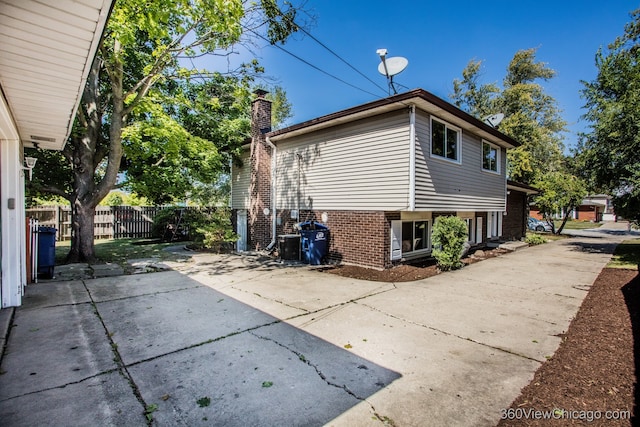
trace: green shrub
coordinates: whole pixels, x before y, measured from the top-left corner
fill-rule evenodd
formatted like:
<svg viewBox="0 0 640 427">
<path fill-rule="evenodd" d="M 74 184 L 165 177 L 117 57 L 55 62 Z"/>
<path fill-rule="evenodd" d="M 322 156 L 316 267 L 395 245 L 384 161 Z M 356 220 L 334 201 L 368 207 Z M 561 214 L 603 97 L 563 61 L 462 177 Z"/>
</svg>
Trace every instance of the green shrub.
<svg viewBox="0 0 640 427">
<path fill-rule="evenodd" d="M 232 243 L 238 240 L 238 236 L 233 231 L 231 221 L 231 214 L 229 209 L 224 207 L 212 208 L 191 208 L 187 209 L 175 207 L 171 207 L 162 210 L 155 216 L 152 230 L 155 237 L 162 238 L 166 238 L 165 234 L 168 224 L 175 224 L 179 215 L 179 211 L 183 209 L 179 233 L 175 238 L 177 240 L 183 240 L 186 238 L 193 241 L 196 246 L 201 247 L 219 252 L 225 245 L 232 246 Z"/>
<path fill-rule="evenodd" d="M 544 237 L 538 234 L 528 233 L 525 239 L 525 242 L 532 246 L 546 243 L 547 241 Z"/>
<path fill-rule="evenodd" d="M 203 247 L 214 251 L 219 252 L 227 246 L 231 247 L 233 242 L 237 241 L 240 236 L 233 232 L 231 221 L 231 214 L 229 208 L 214 208 L 206 210 L 200 210 L 201 216 L 193 225 L 193 239 L 196 244 L 202 244 Z"/>
<path fill-rule="evenodd" d="M 462 265 L 461 261 L 464 244 L 468 238 L 468 230 L 465 221 L 459 217 L 456 216 L 438 217 L 433 227 L 432 237 L 433 249 L 432 254 L 435 258 L 440 269 L 445 271 L 460 268 Z"/>
<path fill-rule="evenodd" d="M 158 212 L 155 216 L 152 228 L 152 236 L 158 238 L 168 238 L 168 235 L 165 235 L 167 231 L 167 226 L 170 224 L 176 225 L 181 211 L 183 211 L 181 220 L 179 234 L 176 234 L 174 240 L 184 240 L 192 237 L 189 232 L 193 229 L 193 224 L 199 220 L 200 214 L 197 209 L 189 209 L 178 207 L 167 207 Z"/>
</svg>

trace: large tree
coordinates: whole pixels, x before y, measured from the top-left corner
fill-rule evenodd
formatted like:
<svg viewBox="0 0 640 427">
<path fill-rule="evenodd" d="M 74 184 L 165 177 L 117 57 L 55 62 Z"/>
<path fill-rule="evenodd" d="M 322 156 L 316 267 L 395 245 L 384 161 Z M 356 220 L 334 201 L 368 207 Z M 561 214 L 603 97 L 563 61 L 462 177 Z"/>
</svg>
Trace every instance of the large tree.
<svg viewBox="0 0 640 427">
<path fill-rule="evenodd" d="M 507 175 L 510 179 L 537 187 L 542 192 L 536 199 L 536 203 L 545 217 L 554 226 L 550 218 L 560 212 L 564 213 L 562 225 L 556 232 L 561 233 L 572 210 L 579 204 L 586 193 L 586 183 L 574 174 L 574 162 L 563 154 L 563 134 L 566 130 L 566 123 L 562 118 L 556 100 L 546 93 L 539 81 L 547 81 L 555 76 L 555 71 L 543 63 L 535 60 L 536 49 L 525 49 L 517 52 L 509 63 L 501 89 L 495 84 L 481 84 L 479 80 L 481 69 L 481 61 L 471 61 L 463 71 L 462 78 L 453 80 L 454 91 L 451 95 L 453 102 L 460 108 L 481 119 L 490 114 L 501 113 L 505 116 L 499 127 L 500 131 L 520 142 L 521 146 L 508 151 Z"/>
<path fill-rule="evenodd" d="M 591 131 L 583 136 L 580 156 L 583 163 L 583 169 L 595 191 L 607 192 L 613 196 L 613 203 L 617 214 L 640 224 L 640 8 L 630 14 L 632 19 L 625 27 L 623 35 L 619 37 L 605 49 L 600 49 L 596 55 L 597 76 L 592 82 L 584 82 L 583 96 L 586 101 L 587 112 L 585 116 L 590 123 Z"/>
<path fill-rule="evenodd" d="M 522 143 L 521 147 L 508 151 L 508 178 L 527 184 L 533 184 L 551 171 L 558 170 L 561 166 L 563 143 L 563 133 L 566 129 L 566 124 L 562 118 L 556 100 L 546 93 L 539 81 L 547 81 L 555 76 L 555 71 L 544 63 L 536 61 L 536 49 L 525 49 L 515 53 L 507 68 L 501 89 L 494 83 L 480 84 L 481 61 L 470 61 L 462 73 L 463 78 L 454 80 L 454 91 L 450 96 L 455 105 L 481 119 L 490 114 L 501 113 L 505 115 L 504 119 L 499 125 L 500 131 Z"/>
<path fill-rule="evenodd" d="M 94 208 L 116 185 L 124 154 L 123 130 L 148 120 L 159 125 L 153 132 L 147 125 L 140 142 L 148 142 L 151 150 L 150 134 L 164 128 L 157 136 L 161 140 L 168 137 L 168 128 L 179 133 L 177 137 L 193 150 L 201 151 L 204 138 L 194 134 L 154 101 L 168 93 L 163 86 L 172 81 L 212 76 L 209 72 L 195 69 L 194 63 L 205 55 L 231 55 L 236 44 L 249 43 L 256 37 L 264 37 L 272 43 L 282 42 L 298 28 L 294 21 L 298 10 L 287 2 L 279 5 L 277 0 L 244 1 L 240 0 L 170 0 L 147 2 L 136 0 L 118 0 L 111 14 L 99 52 L 91 66 L 71 137 L 62 153 L 38 153 L 41 159 L 40 170 L 47 169 L 46 174 L 51 180 L 42 181 L 37 191 L 65 197 L 70 202 L 72 209 L 72 239 L 68 261 L 91 261 L 95 258 L 94 245 Z M 221 161 L 217 152 L 203 154 L 201 165 L 215 168 Z M 258 67 L 254 60 L 249 67 L 243 67 L 240 71 Z M 132 131 L 124 135 L 133 138 L 136 132 Z"/>
</svg>

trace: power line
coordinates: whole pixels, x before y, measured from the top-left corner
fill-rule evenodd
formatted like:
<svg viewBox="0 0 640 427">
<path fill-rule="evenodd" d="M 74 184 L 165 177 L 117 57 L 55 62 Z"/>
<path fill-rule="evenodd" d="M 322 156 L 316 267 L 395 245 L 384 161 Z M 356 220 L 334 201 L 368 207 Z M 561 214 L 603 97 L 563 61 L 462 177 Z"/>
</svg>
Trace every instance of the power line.
<svg viewBox="0 0 640 427">
<path fill-rule="evenodd" d="M 351 87 L 378 98 L 379 95 L 366 90 L 352 84 L 324 70 L 289 51 L 277 44 L 272 44 L 272 45 L 293 57 L 298 60 L 320 72 L 338 81 Z M 257 32 L 249 28 L 245 27 L 245 29 L 251 32 L 258 37 L 271 44 L 271 43 L 268 39 Z"/>
<path fill-rule="evenodd" d="M 339 55 L 319 40 L 307 31 L 302 27 L 294 23 L 298 29 L 304 33 L 312 39 L 317 43 L 328 51 L 344 63 L 363 77 L 380 89 L 384 92 L 387 92 L 387 90 L 374 81 L 344 59 Z"/>
</svg>

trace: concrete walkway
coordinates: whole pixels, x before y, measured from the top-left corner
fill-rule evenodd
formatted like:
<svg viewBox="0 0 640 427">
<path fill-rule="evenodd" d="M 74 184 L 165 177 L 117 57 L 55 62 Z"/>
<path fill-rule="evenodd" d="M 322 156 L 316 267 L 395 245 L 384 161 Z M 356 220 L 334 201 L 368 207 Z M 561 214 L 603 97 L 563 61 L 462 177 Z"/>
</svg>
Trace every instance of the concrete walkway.
<svg viewBox="0 0 640 427">
<path fill-rule="evenodd" d="M 576 237 L 522 250 L 421 281 L 400 284 L 369 282 L 339 277 L 304 266 L 286 266 L 254 257 L 198 255 L 175 271 L 29 285 L 24 303 L 8 321 L 5 309 L 0 311 L 0 319 L 12 324 L 0 370 L 0 420 L 7 425 L 147 425 L 152 418 L 154 425 L 256 425 L 409 426 L 442 425 L 493 426 L 537 369 L 557 349 L 561 337 L 617 242 L 630 236 L 605 229 L 587 237 Z"/>
</svg>

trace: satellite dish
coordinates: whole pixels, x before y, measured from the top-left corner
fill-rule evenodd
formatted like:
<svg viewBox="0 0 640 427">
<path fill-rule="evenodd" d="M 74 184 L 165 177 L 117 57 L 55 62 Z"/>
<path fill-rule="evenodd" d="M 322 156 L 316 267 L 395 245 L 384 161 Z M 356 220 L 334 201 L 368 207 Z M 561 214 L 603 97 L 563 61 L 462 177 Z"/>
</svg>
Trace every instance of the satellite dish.
<svg viewBox="0 0 640 427">
<path fill-rule="evenodd" d="M 485 117 L 483 120 L 483 122 L 490 126 L 495 128 L 495 127 L 499 125 L 504 118 L 504 114 L 502 113 L 498 113 Z"/>
<path fill-rule="evenodd" d="M 397 94 L 397 91 L 394 85 L 393 80 L 393 76 L 400 73 L 406 68 L 408 64 L 408 60 L 403 57 L 394 57 L 386 58 L 387 53 L 387 49 L 382 48 L 377 50 L 376 53 L 380 56 L 381 62 L 378 67 L 379 72 L 386 77 L 388 83 L 389 89 L 389 95 L 393 89 L 394 94 Z"/>
<path fill-rule="evenodd" d="M 378 71 L 383 75 L 390 77 L 400 73 L 406 68 L 408 64 L 408 60 L 403 57 L 394 57 L 386 58 L 382 55 L 382 61 L 378 67 Z"/>
</svg>

